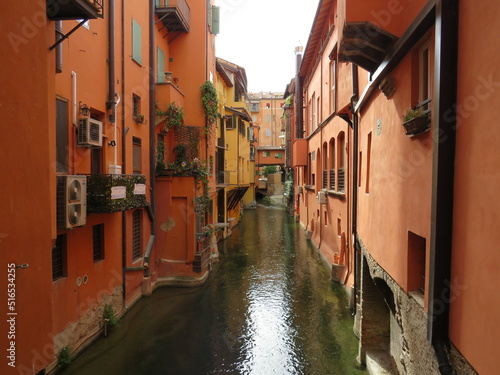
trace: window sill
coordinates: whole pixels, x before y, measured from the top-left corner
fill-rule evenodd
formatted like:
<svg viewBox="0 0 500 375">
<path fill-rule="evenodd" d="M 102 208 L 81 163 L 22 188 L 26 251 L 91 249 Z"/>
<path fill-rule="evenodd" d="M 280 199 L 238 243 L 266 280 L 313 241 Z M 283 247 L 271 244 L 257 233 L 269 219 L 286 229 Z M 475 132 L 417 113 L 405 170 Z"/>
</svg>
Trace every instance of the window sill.
<svg viewBox="0 0 500 375">
<path fill-rule="evenodd" d="M 344 200 L 346 199 L 346 195 L 345 192 L 343 192 L 332 190 L 326 190 L 328 196 L 329 195 L 330 195 L 336 198 L 338 198 Z"/>
</svg>

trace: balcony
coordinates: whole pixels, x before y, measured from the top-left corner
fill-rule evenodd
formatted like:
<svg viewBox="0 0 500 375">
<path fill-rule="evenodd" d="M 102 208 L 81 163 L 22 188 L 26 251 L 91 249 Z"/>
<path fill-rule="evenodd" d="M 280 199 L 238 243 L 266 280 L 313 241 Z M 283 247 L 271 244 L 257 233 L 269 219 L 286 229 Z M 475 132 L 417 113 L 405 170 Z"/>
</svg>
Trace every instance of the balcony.
<svg viewBox="0 0 500 375">
<path fill-rule="evenodd" d="M 292 161 L 293 167 L 302 166 L 306 166 L 308 161 L 307 148 L 308 144 L 306 139 L 297 139 L 293 142 Z"/>
<path fill-rule="evenodd" d="M 346 24 L 344 28 L 342 38 L 338 55 L 339 61 L 346 62 L 351 62 L 372 73 L 375 71 L 382 62 L 384 58 L 397 39 L 397 37 L 369 22 L 352 22 Z"/>
<path fill-rule="evenodd" d="M 190 8 L 186 0 L 156 0 L 156 10 L 155 12 L 159 19 L 160 22 L 161 20 L 169 32 L 189 32 L 190 26 Z"/>
<path fill-rule="evenodd" d="M 87 211 L 89 214 L 96 213 L 112 213 L 124 211 L 147 206 L 146 195 L 146 177 L 142 175 L 97 174 L 87 175 Z"/>
<path fill-rule="evenodd" d="M 171 103 L 175 102 L 178 107 L 184 107 L 184 99 L 185 95 L 180 89 L 171 82 L 166 82 L 164 83 L 158 83 L 155 85 L 156 97 L 157 102 L 160 109 L 163 110 Z"/>
<path fill-rule="evenodd" d="M 46 11 L 48 19 L 53 20 L 65 20 L 90 19 L 103 18 L 103 0 L 46 0 Z"/>
</svg>

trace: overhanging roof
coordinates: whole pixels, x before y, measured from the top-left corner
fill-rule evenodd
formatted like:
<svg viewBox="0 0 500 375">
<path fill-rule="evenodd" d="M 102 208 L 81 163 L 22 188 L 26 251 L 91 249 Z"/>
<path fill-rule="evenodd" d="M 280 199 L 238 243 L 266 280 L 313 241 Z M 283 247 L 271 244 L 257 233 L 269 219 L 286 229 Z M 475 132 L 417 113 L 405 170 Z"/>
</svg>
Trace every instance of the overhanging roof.
<svg viewBox="0 0 500 375">
<path fill-rule="evenodd" d="M 390 33 L 369 22 L 354 22 L 345 24 L 338 54 L 339 61 L 347 62 L 351 62 L 372 73 L 376 70 L 398 38 Z"/>
</svg>

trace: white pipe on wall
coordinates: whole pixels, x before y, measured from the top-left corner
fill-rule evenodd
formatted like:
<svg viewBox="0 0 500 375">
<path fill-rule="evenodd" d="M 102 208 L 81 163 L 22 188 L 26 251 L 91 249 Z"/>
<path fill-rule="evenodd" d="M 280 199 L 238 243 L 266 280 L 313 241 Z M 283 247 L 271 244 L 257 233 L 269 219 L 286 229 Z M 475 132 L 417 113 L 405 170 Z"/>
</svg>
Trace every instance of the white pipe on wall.
<svg viewBox="0 0 500 375">
<path fill-rule="evenodd" d="M 77 93 L 76 89 L 77 83 L 77 74 L 73 71 L 71 72 L 72 82 L 72 99 L 71 97 L 73 109 L 73 125 L 77 126 L 77 115 L 78 111 L 77 100 Z"/>
</svg>

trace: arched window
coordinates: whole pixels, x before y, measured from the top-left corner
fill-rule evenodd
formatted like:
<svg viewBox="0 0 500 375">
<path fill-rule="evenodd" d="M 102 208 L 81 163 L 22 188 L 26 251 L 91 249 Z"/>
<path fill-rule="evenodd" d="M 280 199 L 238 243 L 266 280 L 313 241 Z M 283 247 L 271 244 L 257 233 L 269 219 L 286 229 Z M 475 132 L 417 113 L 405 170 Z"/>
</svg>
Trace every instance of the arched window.
<svg viewBox="0 0 500 375">
<path fill-rule="evenodd" d="M 328 168 L 330 173 L 329 188 L 331 190 L 335 190 L 336 186 L 336 182 L 335 179 L 336 175 L 335 170 L 335 155 L 336 157 L 335 150 L 335 138 L 331 138 L 330 142 L 329 143 L 329 164 Z"/>
<path fill-rule="evenodd" d="M 340 132 L 337 138 L 338 147 L 337 152 L 337 173 L 338 191 L 343 192 L 345 191 L 345 132 Z"/>
<path fill-rule="evenodd" d="M 328 147 L 326 142 L 323 143 L 322 160 L 322 178 L 323 176 L 322 187 L 324 189 L 328 189 Z"/>
</svg>

